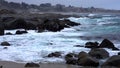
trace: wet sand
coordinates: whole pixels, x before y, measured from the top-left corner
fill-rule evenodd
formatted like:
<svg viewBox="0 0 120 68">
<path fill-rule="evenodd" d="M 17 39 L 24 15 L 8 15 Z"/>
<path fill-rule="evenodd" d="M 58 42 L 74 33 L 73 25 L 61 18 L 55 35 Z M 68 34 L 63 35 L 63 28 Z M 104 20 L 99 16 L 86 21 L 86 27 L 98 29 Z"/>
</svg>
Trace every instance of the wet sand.
<svg viewBox="0 0 120 68">
<path fill-rule="evenodd" d="M 47 64 L 49 63 L 43 63 L 45 64 L 40 64 L 40 67 L 38 68 L 80 68 L 82 67 L 72 65 L 60 64 L 55 63 L 51 63 Z M 0 61 L 0 66 L 4 66 L 1 68 L 25 68 L 27 67 L 23 67 L 25 66 L 25 63 L 19 63 L 6 61 Z M 37 68 L 35 67 L 30 67 L 31 68 Z M 28 67 L 27 68 L 30 68 Z"/>
</svg>

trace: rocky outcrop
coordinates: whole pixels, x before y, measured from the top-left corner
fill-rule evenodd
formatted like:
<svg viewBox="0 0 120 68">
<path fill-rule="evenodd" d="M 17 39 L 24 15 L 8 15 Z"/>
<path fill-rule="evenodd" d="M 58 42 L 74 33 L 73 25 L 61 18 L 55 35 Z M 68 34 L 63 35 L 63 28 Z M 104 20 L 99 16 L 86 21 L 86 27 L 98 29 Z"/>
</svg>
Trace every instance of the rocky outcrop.
<svg viewBox="0 0 120 68">
<path fill-rule="evenodd" d="M 120 68 L 120 56 L 119 55 L 115 55 L 111 57 L 106 61 L 106 62 L 102 64 L 102 67 L 108 66 L 112 66 Z"/>
<path fill-rule="evenodd" d="M 91 50 L 88 54 L 91 56 L 96 58 L 97 59 L 102 59 L 109 58 L 109 53 L 104 49 L 98 48 L 94 48 L 96 49 L 91 49 Z"/>
<path fill-rule="evenodd" d="M 38 27 L 38 32 L 40 32 L 44 30 L 53 31 L 54 32 L 59 31 L 65 28 L 66 27 L 75 26 L 80 25 L 80 24 L 73 22 L 72 22 L 69 20 L 64 20 L 54 19 L 48 20 L 50 19 L 46 19 L 44 22 L 44 23 L 39 24 Z"/>
<path fill-rule="evenodd" d="M 5 41 L 0 44 L 3 46 L 10 46 L 10 44 L 6 41 Z"/>
<path fill-rule="evenodd" d="M 37 68 L 35 67 L 39 68 L 41 66 L 39 64 L 35 63 L 27 63 L 26 62 L 25 67 L 34 67 Z"/>
<path fill-rule="evenodd" d="M 88 42 L 85 44 L 85 48 L 98 48 L 98 44 L 100 43 L 97 42 Z"/>
<path fill-rule="evenodd" d="M 119 49 L 115 47 L 115 46 L 110 40 L 106 39 L 104 39 L 99 46 L 99 48 L 109 48 L 113 50 L 119 50 Z"/>
</svg>

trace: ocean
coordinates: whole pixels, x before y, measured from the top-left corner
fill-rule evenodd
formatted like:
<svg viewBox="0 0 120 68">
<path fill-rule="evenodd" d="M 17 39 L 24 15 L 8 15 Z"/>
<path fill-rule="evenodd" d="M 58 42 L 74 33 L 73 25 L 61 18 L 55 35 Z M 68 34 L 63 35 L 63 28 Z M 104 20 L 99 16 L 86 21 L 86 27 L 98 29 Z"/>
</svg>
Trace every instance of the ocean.
<svg viewBox="0 0 120 68">
<path fill-rule="evenodd" d="M 82 51 L 88 52 L 91 50 L 87 48 L 84 48 L 85 43 L 91 41 L 98 41 L 99 43 L 104 39 L 106 38 L 110 40 L 114 43 L 117 48 L 120 48 L 120 16 L 118 15 L 113 15 L 115 14 L 110 15 L 106 14 L 88 14 L 87 16 L 83 16 L 78 18 L 73 17 L 67 18 L 70 20 L 77 23 L 79 23 L 82 25 L 72 27 L 70 28 L 66 28 L 59 32 L 52 32 L 46 31 L 48 32 L 37 33 L 36 31 L 32 30 L 28 30 L 28 32 L 27 34 L 17 35 L 8 35 L 0 36 L 0 42 L 7 41 L 12 45 L 7 48 L 9 49 L 4 49 L 4 47 L 2 46 L 0 46 L 0 56 L 1 54 L 0 60 L 5 61 L 9 61 L 20 62 L 24 63 L 25 62 L 33 62 L 50 63 L 65 63 L 64 56 L 68 53 L 78 53 Z M 57 58 L 53 57 L 51 58 L 45 57 L 49 54 L 56 51 L 62 53 L 62 57 Z M 110 54 L 110 56 L 114 55 L 118 55 L 116 54 L 120 51 L 113 51 L 110 49 L 106 49 Z M 16 30 L 7 30 L 4 32 L 10 32 L 14 34 Z M 84 47 L 75 47 L 75 45 L 79 45 Z"/>
</svg>

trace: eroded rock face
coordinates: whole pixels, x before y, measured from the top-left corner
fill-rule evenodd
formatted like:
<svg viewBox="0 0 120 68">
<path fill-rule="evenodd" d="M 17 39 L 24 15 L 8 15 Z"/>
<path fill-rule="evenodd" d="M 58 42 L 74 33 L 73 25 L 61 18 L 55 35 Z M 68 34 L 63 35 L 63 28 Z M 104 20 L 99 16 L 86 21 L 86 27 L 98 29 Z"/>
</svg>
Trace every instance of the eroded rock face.
<svg viewBox="0 0 120 68">
<path fill-rule="evenodd" d="M 104 49 L 98 48 L 94 48 L 96 49 L 90 49 L 92 50 L 88 53 L 89 55 L 98 59 L 104 59 L 109 57 L 109 53 Z"/>
<path fill-rule="evenodd" d="M 10 46 L 10 44 L 6 41 L 5 41 L 0 44 L 3 46 Z"/>
<path fill-rule="evenodd" d="M 26 62 L 25 67 L 35 67 L 39 68 L 41 66 L 39 64 L 35 63 L 27 63 Z"/>
<path fill-rule="evenodd" d="M 112 66 L 120 68 L 120 56 L 119 55 L 115 55 L 111 57 L 106 61 L 106 62 L 101 65 L 103 66 Z"/>
</svg>

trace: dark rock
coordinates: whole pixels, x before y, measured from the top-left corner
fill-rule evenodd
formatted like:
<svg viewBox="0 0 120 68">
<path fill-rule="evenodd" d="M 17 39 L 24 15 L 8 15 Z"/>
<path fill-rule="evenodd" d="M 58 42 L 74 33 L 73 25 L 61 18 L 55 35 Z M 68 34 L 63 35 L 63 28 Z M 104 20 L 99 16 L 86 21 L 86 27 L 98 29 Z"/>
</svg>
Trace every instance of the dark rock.
<svg viewBox="0 0 120 68">
<path fill-rule="evenodd" d="M 16 12 L 12 10 L 2 9 L 1 11 L 0 9 L 0 14 L 15 14 Z"/>
<path fill-rule="evenodd" d="M 112 66 L 120 68 L 120 56 L 119 55 L 115 55 L 111 57 L 106 61 L 106 62 L 101 65 L 103 66 Z"/>
<path fill-rule="evenodd" d="M 78 62 L 77 60 L 78 64 L 78 65 L 82 66 L 86 66 L 97 67 L 99 65 L 99 61 L 98 60 L 91 57 L 85 52 L 80 52 L 78 56 Z"/>
<path fill-rule="evenodd" d="M 85 46 L 79 45 L 74 45 L 74 47 L 83 47 Z"/>
<path fill-rule="evenodd" d="M 100 43 L 97 42 L 88 42 L 85 44 L 85 48 L 98 48 L 98 44 Z"/>
<path fill-rule="evenodd" d="M 17 30 L 15 34 L 24 34 L 19 30 Z"/>
<path fill-rule="evenodd" d="M 4 30 L 5 32 L 3 24 L 0 23 L 0 35 L 4 35 Z"/>
<path fill-rule="evenodd" d="M 118 55 L 120 55 L 120 52 L 118 52 Z"/>
<path fill-rule="evenodd" d="M 89 55 L 98 59 L 104 59 L 109 57 L 109 53 L 104 49 L 97 48 L 93 49 L 90 49 L 92 50 L 88 53 Z"/>
<path fill-rule="evenodd" d="M 73 64 L 73 65 L 77 64 L 77 55 L 73 53 L 70 53 L 65 56 L 66 64 Z"/>
<path fill-rule="evenodd" d="M 47 30 L 55 32 L 59 31 L 65 28 L 66 27 L 75 26 L 76 25 L 80 25 L 74 22 L 69 21 L 71 20 L 66 20 L 52 19 L 47 19 L 45 20 L 44 21 L 44 22 L 38 25 L 38 32 L 40 32 L 44 30 Z"/>
<path fill-rule="evenodd" d="M 5 22 L 5 29 L 9 30 L 16 29 L 36 29 L 36 27 L 33 23 L 29 22 L 28 22 L 24 19 L 20 18 L 16 19 L 15 17 L 15 19 L 13 18 L 11 19 L 10 17 L 11 20 L 7 22 Z M 9 19 L 9 18 L 8 17 L 8 19 Z"/>
<path fill-rule="evenodd" d="M 79 58 L 78 61 L 78 65 L 82 66 L 86 66 L 95 67 L 99 66 L 99 61 L 91 57 L 82 57 L 84 58 Z"/>
<path fill-rule="evenodd" d="M 26 30 L 17 30 L 15 34 L 21 34 L 28 33 Z"/>
<path fill-rule="evenodd" d="M 119 49 L 115 47 L 111 49 L 114 50 L 118 51 Z"/>
<path fill-rule="evenodd" d="M 25 67 L 40 67 L 40 65 L 36 63 L 29 63 L 25 64 Z"/>
<path fill-rule="evenodd" d="M 101 48 L 111 48 L 111 49 L 115 47 L 113 43 L 109 40 L 108 39 L 104 39 L 100 45 L 98 46 Z"/>
<path fill-rule="evenodd" d="M 51 53 L 47 56 L 50 57 L 60 57 L 61 56 L 61 52 L 53 52 L 55 53 Z"/>
<path fill-rule="evenodd" d="M 2 42 L 1 45 L 4 46 L 10 46 L 10 44 L 9 43 L 5 41 L 6 42 Z"/>
<path fill-rule="evenodd" d="M 86 57 L 90 57 L 88 56 L 90 55 L 85 52 L 83 51 L 79 53 L 78 56 L 79 59 Z"/>
<path fill-rule="evenodd" d="M 13 35 L 13 34 L 9 32 L 7 33 L 5 34 L 7 35 Z"/>
</svg>

